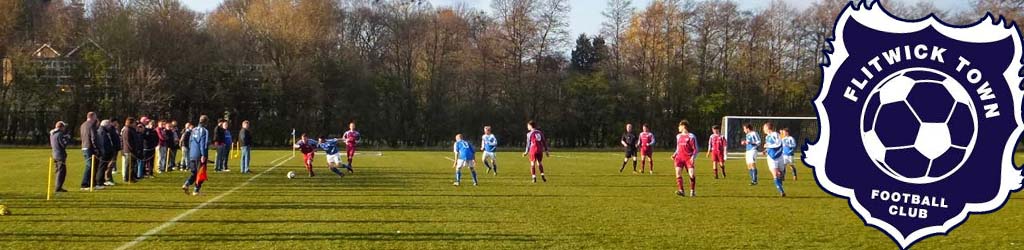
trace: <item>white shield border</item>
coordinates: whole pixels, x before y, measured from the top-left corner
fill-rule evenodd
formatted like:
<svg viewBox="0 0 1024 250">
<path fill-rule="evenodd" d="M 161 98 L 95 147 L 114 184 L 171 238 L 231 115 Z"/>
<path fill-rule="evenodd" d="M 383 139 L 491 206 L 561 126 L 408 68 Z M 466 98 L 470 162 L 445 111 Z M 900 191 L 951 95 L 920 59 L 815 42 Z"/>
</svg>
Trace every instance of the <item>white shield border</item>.
<svg viewBox="0 0 1024 250">
<path fill-rule="evenodd" d="M 1021 116 L 1021 105 L 1024 98 L 1024 90 L 1012 83 L 1021 84 L 1022 55 L 1021 36 L 1015 24 L 1007 26 L 1007 21 L 1002 18 L 997 19 L 990 13 L 976 23 L 964 26 L 955 26 L 944 23 L 933 15 L 919 20 L 904 20 L 887 13 L 876 0 L 870 2 L 848 3 L 836 21 L 833 37 L 829 42 L 833 49 L 832 53 L 826 52 L 827 62 L 821 65 L 823 72 L 823 77 L 820 91 L 814 102 L 818 115 L 820 128 L 819 139 L 814 145 L 808 145 L 803 158 L 805 164 L 813 167 L 818 184 L 829 193 L 849 199 L 850 205 L 866 224 L 881 229 L 888 235 L 902 248 L 907 248 L 923 238 L 938 234 L 945 234 L 965 221 L 970 213 L 986 213 L 999 209 L 1006 203 L 1010 192 L 1020 190 L 1023 179 L 1021 172 L 1013 165 L 1013 157 L 1017 141 L 1024 130 L 1024 123 Z M 919 31 L 932 26 L 942 35 L 962 42 L 981 43 L 997 41 L 1010 37 L 1015 44 L 1012 64 L 1002 73 L 1007 83 L 1011 83 L 1010 89 L 1014 104 L 1013 111 L 1006 115 L 1013 115 L 1017 124 L 1004 148 L 1001 171 L 1000 189 L 994 200 L 979 204 L 967 203 L 963 211 L 941 225 L 923 228 L 905 236 L 888 222 L 872 217 L 870 212 L 858 202 L 853 190 L 836 184 L 830 180 L 825 171 L 828 146 L 830 142 L 830 126 L 827 112 L 823 103 L 839 68 L 849 56 L 843 36 L 845 25 L 851 18 L 871 29 L 890 33 L 903 34 Z"/>
</svg>

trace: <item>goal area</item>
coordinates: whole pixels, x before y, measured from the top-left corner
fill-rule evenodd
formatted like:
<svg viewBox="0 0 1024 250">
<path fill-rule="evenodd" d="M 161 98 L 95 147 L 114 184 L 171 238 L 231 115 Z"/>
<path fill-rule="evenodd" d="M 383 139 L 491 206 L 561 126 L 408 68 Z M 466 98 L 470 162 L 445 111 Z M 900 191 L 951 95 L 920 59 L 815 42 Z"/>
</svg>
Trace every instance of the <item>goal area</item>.
<svg viewBox="0 0 1024 250">
<path fill-rule="evenodd" d="M 741 143 L 745 138 L 745 134 L 743 131 L 743 125 L 748 123 L 751 124 L 760 137 L 761 141 L 763 142 L 765 135 L 762 130 L 763 123 L 772 122 L 776 130 L 780 130 L 787 127 L 791 135 L 795 140 L 797 144 L 796 152 L 801 154 L 804 142 L 809 139 L 816 140 L 819 133 L 819 125 L 816 117 L 784 117 L 762 116 L 724 116 L 722 119 L 722 132 L 727 141 L 727 152 L 730 157 L 738 157 L 742 158 L 746 149 Z M 763 144 L 757 150 L 764 151 Z"/>
</svg>

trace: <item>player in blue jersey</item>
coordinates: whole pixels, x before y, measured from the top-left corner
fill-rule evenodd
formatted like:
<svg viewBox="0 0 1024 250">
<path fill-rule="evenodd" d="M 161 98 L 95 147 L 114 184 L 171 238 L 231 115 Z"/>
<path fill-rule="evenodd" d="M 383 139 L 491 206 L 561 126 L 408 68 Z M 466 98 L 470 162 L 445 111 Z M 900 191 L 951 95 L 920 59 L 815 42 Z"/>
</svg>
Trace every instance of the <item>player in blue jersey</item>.
<svg viewBox="0 0 1024 250">
<path fill-rule="evenodd" d="M 757 185 L 758 181 L 757 176 L 756 159 L 758 148 L 761 142 L 758 134 L 754 131 L 753 126 L 749 123 L 743 124 L 743 130 L 745 134 L 745 139 L 740 143 L 746 147 L 745 157 L 748 170 L 751 180 L 751 185 Z"/>
<path fill-rule="evenodd" d="M 459 186 L 461 179 L 461 168 L 468 166 L 471 172 L 474 186 L 478 185 L 477 174 L 475 170 L 475 153 L 471 144 L 467 141 L 463 140 L 462 134 L 457 134 L 455 137 L 455 142 L 453 146 L 456 159 L 454 167 L 455 169 L 455 179 L 454 186 Z"/>
<path fill-rule="evenodd" d="M 784 174 L 785 166 L 782 165 L 782 140 L 779 134 L 774 129 L 772 122 L 768 122 L 763 125 L 763 131 L 766 135 L 764 147 L 765 149 L 766 162 L 773 177 L 773 180 L 778 192 L 782 197 L 786 196 L 783 186 L 783 182 L 785 178 Z"/>
<path fill-rule="evenodd" d="M 483 157 L 482 159 L 488 173 L 493 171 L 493 175 L 497 175 L 497 171 L 498 166 L 496 160 L 496 151 L 498 142 L 494 134 L 492 134 L 492 130 L 490 126 L 484 126 L 484 135 L 482 136 L 481 149 L 483 152 Z"/>
<path fill-rule="evenodd" d="M 324 151 L 326 155 L 327 166 L 328 166 L 330 171 L 336 174 L 340 177 L 344 177 L 346 175 L 338 169 L 339 165 L 344 167 L 348 169 L 352 168 L 348 165 L 341 163 L 341 158 L 339 146 L 339 140 L 335 138 L 327 139 L 322 136 L 318 137 L 318 148 Z"/>
<path fill-rule="evenodd" d="M 788 128 L 783 128 L 779 131 L 782 138 L 782 162 L 781 164 L 782 176 L 785 177 L 785 173 L 788 167 L 792 169 L 792 174 L 794 182 L 797 180 L 797 170 L 796 166 L 794 162 L 794 157 L 795 149 L 797 145 L 795 140 L 790 134 Z"/>
</svg>

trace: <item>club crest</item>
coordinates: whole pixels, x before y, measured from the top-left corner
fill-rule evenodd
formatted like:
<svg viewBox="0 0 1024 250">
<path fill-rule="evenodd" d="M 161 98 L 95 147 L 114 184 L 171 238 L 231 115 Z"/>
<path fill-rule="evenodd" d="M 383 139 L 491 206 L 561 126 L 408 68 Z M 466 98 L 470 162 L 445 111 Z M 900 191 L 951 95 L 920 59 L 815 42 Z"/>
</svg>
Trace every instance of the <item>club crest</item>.
<svg viewBox="0 0 1024 250">
<path fill-rule="evenodd" d="M 827 61 L 822 67 L 823 77 L 820 93 L 814 101 L 820 124 L 820 136 L 816 142 L 806 145 L 803 161 L 813 169 L 819 185 L 830 194 L 848 199 L 851 207 L 866 223 L 886 233 L 903 249 L 926 237 L 948 232 L 965 221 L 971 213 L 985 213 L 997 210 L 1007 201 L 1010 193 L 1021 189 L 1021 171 L 1014 166 L 1013 156 L 1023 128 L 1021 104 L 1024 93 L 1021 74 L 1022 64 L 1021 36 L 1016 26 L 989 15 L 975 24 L 964 26 L 948 25 L 933 15 L 920 20 L 902 20 L 888 13 L 876 2 L 847 5 L 837 19 Z"/>
</svg>

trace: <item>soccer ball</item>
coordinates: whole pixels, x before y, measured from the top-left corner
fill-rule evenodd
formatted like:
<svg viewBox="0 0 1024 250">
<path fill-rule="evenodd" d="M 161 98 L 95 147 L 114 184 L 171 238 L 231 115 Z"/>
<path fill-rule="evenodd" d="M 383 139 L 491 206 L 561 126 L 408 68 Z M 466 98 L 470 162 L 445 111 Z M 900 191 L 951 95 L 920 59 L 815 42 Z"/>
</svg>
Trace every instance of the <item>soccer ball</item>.
<svg viewBox="0 0 1024 250">
<path fill-rule="evenodd" d="M 293 171 L 289 171 L 287 174 L 287 178 L 292 179 L 296 177 L 296 173 Z"/>
<path fill-rule="evenodd" d="M 926 184 L 944 179 L 960 168 L 973 149 L 977 134 L 977 120 L 976 109 L 967 91 L 958 81 L 939 71 L 925 68 L 910 68 L 892 74 L 884 79 L 869 95 L 862 114 L 861 131 L 864 147 L 876 166 L 888 175 L 900 181 L 916 184 Z"/>
</svg>

